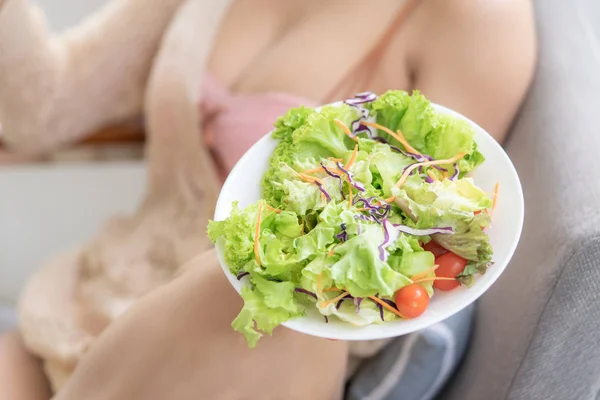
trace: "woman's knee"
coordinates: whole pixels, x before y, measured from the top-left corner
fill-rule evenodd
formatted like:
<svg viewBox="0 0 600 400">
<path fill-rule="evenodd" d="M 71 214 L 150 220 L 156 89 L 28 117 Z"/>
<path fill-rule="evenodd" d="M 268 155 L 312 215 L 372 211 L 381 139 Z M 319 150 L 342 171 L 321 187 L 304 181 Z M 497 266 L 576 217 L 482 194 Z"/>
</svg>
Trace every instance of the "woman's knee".
<svg viewBox="0 0 600 400">
<path fill-rule="evenodd" d="M 27 351 L 20 336 L 17 332 L 11 332 L 0 336 L 0 399 L 29 400 L 48 399 L 51 395 L 46 378 L 42 370 L 41 362 Z"/>
</svg>

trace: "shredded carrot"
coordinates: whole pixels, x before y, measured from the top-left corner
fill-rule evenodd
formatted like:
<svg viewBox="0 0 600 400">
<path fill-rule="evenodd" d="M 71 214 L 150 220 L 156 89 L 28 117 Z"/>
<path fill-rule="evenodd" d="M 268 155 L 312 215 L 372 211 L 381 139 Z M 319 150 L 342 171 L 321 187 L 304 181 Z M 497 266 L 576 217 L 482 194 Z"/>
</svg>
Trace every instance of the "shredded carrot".
<svg viewBox="0 0 600 400">
<path fill-rule="evenodd" d="M 322 292 L 322 277 L 323 273 L 322 272 L 318 274 L 317 281 L 317 294 L 321 294 Z"/>
<path fill-rule="evenodd" d="M 340 289 L 336 287 L 333 287 L 323 290 L 323 292 L 336 291 L 343 291 L 343 289 Z"/>
<path fill-rule="evenodd" d="M 278 214 L 282 212 L 282 210 L 278 209 L 277 209 L 273 207 L 268 204 L 265 204 L 266 206 L 269 210 L 274 212 Z"/>
<path fill-rule="evenodd" d="M 499 182 L 498 182 L 495 184 L 494 193 L 492 205 L 492 212 L 494 211 L 497 203 L 498 194 L 499 190 Z"/>
<path fill-rule="evenodd" d="M 410 145 L 407 141 L 402 134 L 400 130 L 397 131 L 397 134 L 390 129 L 374 122 L 366 121 L 361 121 L 360 124 L 366 126 L 374 127 L 387 133 L 394 138 L 403 145 L 408 152 L 415 154 L 420 155 L 421 153 Z"/>
<path fill-rule="evenodd" d="M 433 171 L 429 169 L 428 171 L 427 169 L 427 175 L 428 173 L 429 177 L 435 181 L 439 180 L 437 176 Z"/>
<path fill-rule="evenodd" d="M 347 170 L 353 165 L 356 159 L 358 150 L 358 145 L 355 145 L 353 152 L 348 162 L 344 167 Z"/>
<path fill-rule="evenodd" d="M 405 171 L 398 182 L 396 183 L 395 187 L 400 188 L 404 183 L 413 170 L 421 166 L 425 166 L 445 164 L 452 164 L 466 155 L 466 153 L 461 153 L 447 160 L 438 160 L 428 161 L 420 163 L 415 163 L 407 167 Z"/>
<path fill-rule="evenodd" d="M 324 300 L 321 304 L 321 308 L 323 308 L 332 303 L 336 302 L 344 297 L 349 294 L 347 291 L 344 291 L 343 293 L 336 297 L 332 299 L 325 301 Z"/>
<path fill-rule="evenodd" d="M 429 268 L 411 277 L 410 279 L 414 281 L 419 279 L 420 278 L 424 277 L 428 274 L 435 271 L 439 266 L 440 265 L 435 265 L 431 268 Z"/>
<path fill-rule="evenodd" d="M 355 141 L 359 141 L 358 140 L 356 137 L 352 137 L 352 133 L 348 127 L 341 121 L 337 119 L 334 119 L 334 121 L 337 125 L 341 127 L 345 134 L 353 140 Z"/>
<path fill-rule="evenodd" d="M 323 184 L 323 182 L 321 179 L 307 175 L 304 173 L 300 173 L 296 171 L 288 165 L 284 163 L 284 164 L 291 172 L 305 181 L 312 183 L 316 183 Z"/>
<path fill-rule="evenodd" d="M 298 173 L 299 176 L 304 180 L 311 183 L 318 183 L 322 185 L 323 183 L 323 181 L 321 179 L 307 175 L 303 173 Z"/>
<path fill-rule="evenodd" d="M 336 158 L 330 157 L 327 159 L 335 162 L 343 162 L 344 160 L 340 158 Z"/>
<path fill-rule="evenodd" d="M 448 179 L 449 177 L 448 171 L 444 171 L 443 174 L 444 179 Z"/>
<path fill-rule="evenodd" d="M 380 299 L 374 296 L 369 296 L 369 298 L 382 306 L 401 318 L 405 319 L 409 319 L 409 318 L 403 315 L 396 309 Z"/>
<path fill-rule="evenodd" d="M 321 172 L 325 172 L 324 168 L 322 167 L 317 167 L 319 168 L 315 168 L 303 171 L 302 174 L 316 173 Z M 344 174 L 344 172 L 336 168 L 328 168 L 330 167 L 326 168 L 331 172 L 338 174 Z"/>
<path fill-rule="evenodd" d="M 396 198 L 396 196 L 391 196 L 391 197 L 381 200 L 376 201 L 374 204 L 379 205 L 383 205 L 385 203 L 391 204 Z"/>
<path fill-rule="evenodd" d="M 339 245 L 335 244 L 337 245 L 334 245 L 328 253 L 328 256 L 333 256 L 334 252 L 335 254 L 335 248 Z"/>
<path fill-rule="evenodd" d="M 261 264 L 259 254 L 259 240 L 260 234 L 261 216 L 262 212 L 263 204 L 261 203 L 258 208 L 257 215 L 257 219 L 255 232 L 254 241 L 254 247 L 255 259 L 258 265 L 260 266 Z"/>
<path fill-rule="evenodd" d="M 428 278 L 423 278 L 418 280 L 414 280 L 413 283 L 419 283 L 429 281 L 443 280 L 452 281 L 456 281 L 456 278 L 442 277 L 432 277 Z"/>
<path fill-rule="evenodd" d="M 317 167 L 319 168 L 315 168 L 303 171 L 302 173 L 305 174 L 321 172 L 324 172 L 324 169 L 321 167 Z"/>
</svg>

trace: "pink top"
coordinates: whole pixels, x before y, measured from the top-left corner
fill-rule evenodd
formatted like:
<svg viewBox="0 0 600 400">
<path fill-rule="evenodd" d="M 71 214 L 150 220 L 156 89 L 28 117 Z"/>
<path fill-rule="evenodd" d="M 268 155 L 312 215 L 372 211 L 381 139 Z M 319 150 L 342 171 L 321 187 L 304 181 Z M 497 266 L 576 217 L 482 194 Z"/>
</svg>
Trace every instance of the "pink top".
<svg viewBox="0 0 600 400">
<path fill-rule="evenodd" d="M 284 93 L 268 92 L 270 93 L 245 94 L 231 93 L 211 76 L 206 74 L 204 81 L 200 106 L 203 119 L 202 131 L 205 136 L 205 140 L 218 166 L 221 177 L 224 179 L 242 155 L 257 141 L 272 129 L 276 119 L 291 108 L 303 105 L 311 108 L 316 105 L 313 101 Z"/>
</svg>

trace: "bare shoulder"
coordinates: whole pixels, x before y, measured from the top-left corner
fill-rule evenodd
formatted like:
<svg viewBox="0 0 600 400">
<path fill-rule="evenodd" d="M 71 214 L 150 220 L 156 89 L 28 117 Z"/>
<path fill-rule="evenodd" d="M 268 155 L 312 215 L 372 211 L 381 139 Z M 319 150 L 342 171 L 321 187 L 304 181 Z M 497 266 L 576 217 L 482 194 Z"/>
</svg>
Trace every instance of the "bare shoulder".
<svg viewBox="0 0 600 400">
<path fill-rule="evenodd" d="M 422 0 L 414 15 L 414 22 L 411 33 L 429 39 L 436 38 L 435 42 L 447 44 L 456 41 L 466 50 L 484 43 L 488 45 L 503 43 L 510 44 L 513 49 L 525 48 L 512 41 L 516 38 L 526 40 L 531 47 L 535 44 L 533 8 L 530 0 Z"/>
<path fill-rule="evenodd" d="M 532 79 L 536 56 L 535 25 L 532 6 L 530 0 L 424 0 L 416 12 L 409 31 L 412 45 L 408 53 L 408 61 L 413 72 L 415 86 L 435 101 L 441 102 L 470 116 L 501 140 L 520 104 Z"/>
</svg>

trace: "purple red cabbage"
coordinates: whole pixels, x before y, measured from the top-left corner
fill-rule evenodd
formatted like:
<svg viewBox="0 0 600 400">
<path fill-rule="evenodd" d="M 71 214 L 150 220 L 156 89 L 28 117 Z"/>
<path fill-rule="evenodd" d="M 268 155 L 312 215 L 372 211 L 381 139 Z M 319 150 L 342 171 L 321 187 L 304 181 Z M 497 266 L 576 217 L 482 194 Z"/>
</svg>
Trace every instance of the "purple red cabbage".
<svg viewBox="0 0 600 400">
<path fill-rule="evenodd" d="M 355 95 L 356 98 L 374 98 L 370 101 L 373 101 L 377 99 L 377 95 L 376 95 L 372 92 L 367 91 L 363 92 L 356 94 Z"/>
<path fill-rule="evenodd" d="M 308 295 L 312 297 L 316 300 L 317 299 L 317 295 L 315 293 L 305 289 L 301 288 L 295 288 L 295 291 L 299 293 L 302 293 Z"/>
<path fill-rule="evenodd" d="M 437 234 L 453 234 L 454 231 L 452 227 L 447 227 L 429 228 L 423 229 L 413 228 L 405 225 L 399 224 L 392 225 L 399 231 L 405 233 L 416 236 L 427 236 Z"/>
<path fill-rule="evenodd" d="M 360 219 L 368 222 L 372 222 L 372 219 L 362 214 L 358 214 L 353 217 L 356 219 Z"/>
<path fill-rule="evenodd" d="M 397 231 L 396 233 L 395 231 L 393 236 L 390 231 L 394 226 L 385 218 L 382 219 L 382 224 L 384 232 L 384 239 L 381 245 L 378 246 L 379 252 L 379 256 L 381 261 L 386 262 L 389 255 L 384 249 L 389 246 L 395 242 L 398 237 Z"/>
<path fill-rule="evenodd" d="M 437 165 L 432 165 L 430 166 L 442 172 L 446 172 L 449 171 L 445 168 L 441 167 Z M 431 162 L 433 159 L 432 160 L 429 156 L 430 160 Z"/>
<path fill-rule="evenodd" d="M 343 199 L 347 199 L 346 198 L 343 188 L 343 181 L 341 176 L 331 171 L 324 165 L 323 161 L 321 161 L 320 165 L 328 175 L 334 178 L 338 179 L 339 187 L 341 195 Z"/>
<path fill-rule="evenodd" d="M 317 182 L 314 183 L 318 186 L 318 187 L 320 191 L 324 194 L 328 202 L 332 201 L 331 200 L 331 198 L 329 194 L 325 189 L 321 183 Z"/>
<path fill-rule="evenodd" d="M 344 300 L 354 299 L 353 298 L 353 296 L 349 294 L 339 300 L 338 301 L 336 305 L 336 309 L 340 310 L 339 309 Z"/>
<path fill-rule="evenodd" d="M 396 146 L 390 144 L 385 138 L 381 137 L 373 137 L 372 139 L 378 142 L 388 144 L 392 150 L 397 152 L 407 157 L 412 158 L 416 161 L 420 163 L 430 161 L 434 161 L 434 158 L 427 155 L 422 155 L 413 153 L 403 150 Z M 430 166 L 442 172 L 447 172 L 448 170 L 444 168 L 437 165 L 432 165 Z M 455 170 L 455 174 L 449 179 L 453 180 L 458 174 L 458 168 L 456 162 L 454 165 Z M 419 167 L 419 173 L 422 173 L 422 167 Z M 431 183 L 426 178 L 425 180 Z"/>
<path fill-rule="evenodd" d="M 374 302 L 379 310 L 381 320 L 384 321 L 384 315 L 383 306 L 378 302 L 372 299 L 369 299 Z M 376 295 L 373 297 L 379 298 L 378 294 L 374 294 Z"/>
<path fill-rule="evenodd" d="M 379 252 L 379 256 L 380 260 L 385 262 L 387 259 L 387 255 L 385 249 L 386 246 L 390 244 L 390 235 L 386 223 L 383 223 L 384 235 L 384 240 L 382 244 L 378 246 Z"/>
<path fill-rule="evenodd" d="M 241 271 L 243 272 L 238 273 L 237 277 L 236 277 L 238 281 L 242 279 L 244 276 L 249 275 L 249 272 Z"/>
<path fill-rule="evenodd" d="M 453 164 L 454 171 L 453 175 L 448 179 L 453 180 L 457 178 L 460 172 L 457 162 Z"/>
<path fill-rule="evenodd" d="M 346 174 L 351 185 L 355 188 L 361 192 L 365 191 L 364 187 L 358 182 L 353 179 L 353 174 L 348 170 L 338 161 L 336 164 L 338 168 L 339 169 Z"/>
<path fill-rule="evenodd" d="M 360 311 L 360 306 L 363 299 L 362 297 L 355 297 L 354 300 L 354 304 L 356 307 L 356 313 L 358 314 Z"/>
<path fill-rule="evenodd" d="M 397 308 L 396 304 L 391 300 L 382 298 L 380 299 L 385 302 L 387 304 L 395 309 L 397 309 Z"/>
<path fill-rule="evenodd" d="M 389 143 L 385 138 L 381 137 L 375 137 L 372 139 L 381 143 L 388 144 L 392 150 L 401 154 L 407 157 L 415 159 L 415 161 L 420 162 L 432 161 L 434 159 L 426 155 L 423 155 L 417 154 L 403 150 L 400 148 L 396 146 L 389 144 Z"/>
<path fill-rule="evenodd" d="M 366 120 L 369 116 L 369 110 L 366 109 L 361 105 L 366 103 L 371 102 L 377 99 L 377 97 L 374 93 L 368 92 L 364 92 L 358 94 L 353 98 L 348 99 L 343 102 L 359 111 L 360 115 L 356 120 L 352 121 L 350 129 L 352 131 L 350 136 L 354 137 L 361 133 L 366 132 L 371 139 L 373 137 L 372 132 L 370 128 L 361 124 L 361 121 Z"/>
<path fill-rule="evenodd" d="M 369 210 L 370 215 L 378 219 L 381 218 L 387 217 L 391 211 L 391 205 L 387 203 L 372 204 L 372 201 L 376 198 L 374 197 L 364 198 L 357 195 L 352 203 L 355 205 L 362 202 L 365 208 Z"/>
<path fill-rule="evenodd" d="M 351 137 L 355 137 L 361 133 L 367 133 L 368 137 L 372 139 L 372 130 L 367 126 L 360 123 L 365 120 L 369 117 L 369 111 L 363 107 L 357 106 L 351 106 L 358 110 L 361 114 L 360 117 L 352 121 L 351 126 Z"/>
<path fill-rule="evenodd" d="M 326 323 L 330 322 L 328 321 L 328 317 L 325 315 L 324 314 L 325 323 Z"/>
<path fill-rule="evenodd" d="M 373 93 L 369 92 L 358 93 L 354 98 L 347 99 L 343 102 L 351 106 L 355 106 L 371 102 L 377 99 L 377 95 Z"/>
<path fill-rule="evenodd" d="M 348 240 L 348 235 L 346 230 L 347 228 L 346 224 L 342 223 L 340 226 L 341 228 L 341 232 L 335 235 L 335 238 L 341 241 L 342 242 L 344 242 Z"/>
</svg>

